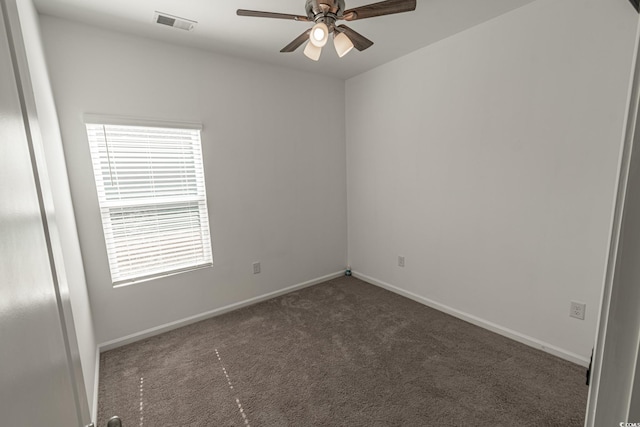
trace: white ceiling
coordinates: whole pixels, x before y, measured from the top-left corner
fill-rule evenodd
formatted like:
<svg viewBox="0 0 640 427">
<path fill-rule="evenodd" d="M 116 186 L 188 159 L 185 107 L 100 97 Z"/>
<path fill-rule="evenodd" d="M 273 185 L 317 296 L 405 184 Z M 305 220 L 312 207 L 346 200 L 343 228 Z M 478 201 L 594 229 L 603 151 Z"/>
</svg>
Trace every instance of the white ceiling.
<svg viewBox="0 0 640 427">
<path fill-rule="evenodd" d="M 294 21 L 235 16 L 238 8 L 304 15 L 305 0 L 137 0 L 34 0 L 38 9 L 42 13 L 87 23 L 92 25 L 245 58 L 346 79 L 527 4 L 535 0 L 419 0 L 415 12 L 372 18 L 349 23 L 350 27 L 376 43 L 370 48 L 362 52 L 354 50 L 340 60 L 330 44 L 325 47 L 319 62 L 314 62 L 303 56 L 302 47 L 293 53 L 280 53 L 279 50 L 308 28 L 312 24 Z M 154 10 L 197 21 L 196 30 L 188 32 L 153 23 Z M 346 0 L 346 9 L 376 2 L 378 0 Z"/>
</svg>

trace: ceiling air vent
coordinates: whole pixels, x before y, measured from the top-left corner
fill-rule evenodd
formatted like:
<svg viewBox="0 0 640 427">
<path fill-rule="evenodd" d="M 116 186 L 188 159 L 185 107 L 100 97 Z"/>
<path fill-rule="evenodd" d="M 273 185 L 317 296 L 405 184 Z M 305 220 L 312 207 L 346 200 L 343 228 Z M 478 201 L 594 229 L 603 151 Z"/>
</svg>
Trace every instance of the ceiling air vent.
<svg viewBox="0 0 640 427">
<path fill-rule="evenodd" d="M 156 11 L 154 17 L 154 22 L 160 24 L 184 30 L 188 31 L 192 31 L 197 23 L 197 21 L 190 20 L 182 18 L 165 13 Z"/>
</svg>

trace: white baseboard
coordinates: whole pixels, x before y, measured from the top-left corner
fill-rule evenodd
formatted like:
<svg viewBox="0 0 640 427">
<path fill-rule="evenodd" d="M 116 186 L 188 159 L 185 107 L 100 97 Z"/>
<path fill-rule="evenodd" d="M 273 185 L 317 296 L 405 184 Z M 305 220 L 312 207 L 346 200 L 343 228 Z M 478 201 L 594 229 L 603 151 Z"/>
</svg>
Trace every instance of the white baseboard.
<svg viewBox="0 0 640 427">
<path fill-rule="evenodd" d="M 468 322 L 524 344 L 585 367 L 589 366 L 589 359 L 526 335 L 467 313 L 461 311 L 413 293 L 355 271 L 353 271 L 353 276 L 364 281 L 388 290 L 397 294 L 408 298 L 420 303 Z"/>
<path fill-rule="evenodd" d="M 219 308 L 145 330 L 103 343 L 99 345 L 99 353 L 114 349 L 141 340 L 188 325 L 235 310 L 267 300 L 329 280 L 339 277 L 344 275 L 344 271 L 340 271 L 272 292 L 255 297 Z"/>
</svg>

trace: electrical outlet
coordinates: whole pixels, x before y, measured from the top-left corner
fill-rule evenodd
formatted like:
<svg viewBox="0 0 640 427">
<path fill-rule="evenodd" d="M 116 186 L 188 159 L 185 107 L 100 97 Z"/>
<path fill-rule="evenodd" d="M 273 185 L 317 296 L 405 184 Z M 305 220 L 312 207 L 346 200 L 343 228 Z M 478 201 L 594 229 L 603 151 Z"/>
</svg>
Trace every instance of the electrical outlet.
<svg viewBox="0 0 640 427">
<path fill-rule="evenodd" d="M 254 262 L 253 265 L 253 274 L 259 274 L 261 271 L 261 267 L 260 262 Z"/>
<path fill-rule="evenodd" d="M 398 266 L 401 267 L 405 267 L 405 257 L 400 255 L 399 257 L 398 255 Z"/>
<path fill-rule="evenodd" d="M 586 304 L 574 301 L 571 301 L 570 310 L 570 317 L 576 318 L 577 319 L 584 320 L 585 318 Z"/>
</svg>

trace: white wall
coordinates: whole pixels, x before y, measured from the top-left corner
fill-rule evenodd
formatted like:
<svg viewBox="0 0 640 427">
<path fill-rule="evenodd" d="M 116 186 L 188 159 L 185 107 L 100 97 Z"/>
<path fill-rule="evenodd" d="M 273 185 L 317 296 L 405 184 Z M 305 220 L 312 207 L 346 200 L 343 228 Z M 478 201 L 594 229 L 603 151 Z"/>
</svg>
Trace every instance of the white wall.
<svg viewBox="0 0 640 427">
<path fill-rule="evenodd" d="M 344 81 L 268 66 L 82 25 L 42 15 L 41 20 L 45 48 L 59 114 L 68 170 L 98 341 L 105 342 L 343 270 L 346 262 L 346 186 L 344 104 Z M 85 113 L 203 123 L 202 141 L 214 259 L 214 267 L 118 288 L 112 288 L 83 118 Z M 262 274 L 252 275 L 253 261 L 262 261 Z"/>
<path fill-rule="evenodd" d="M 76 336 L 88 402 L 93 402 L 96 358 L 96 344 L 93 323 L 72 203 L 57 115 L 43 50 L 39 25 L 39 17 L 31 0 L 17 0 L 18 9 L 36 107 L 50 184 L 55 218 L 53 222 L 57 228 L 62 254 L 62 262 L 57 265 L 59 275 L 64 283 L 60 283 L 61 292 L 68 292 L 72 310 Z"/>
<path fill-rule="evenodd" d="M 532 4 L 346 81 L 349 259 L 354 271 L 435 304 L 577 362 L 586 363 L 593 345 L 606 261 L 637 19 L 627 0 L 538 0 Z M 586 320 L 568 318 L 570 299 L 587 303 Z M 406 256 L 406 268 L 397 268 L 397 255 Z"/>
</svg>

